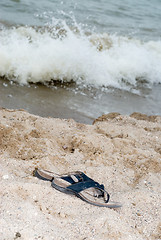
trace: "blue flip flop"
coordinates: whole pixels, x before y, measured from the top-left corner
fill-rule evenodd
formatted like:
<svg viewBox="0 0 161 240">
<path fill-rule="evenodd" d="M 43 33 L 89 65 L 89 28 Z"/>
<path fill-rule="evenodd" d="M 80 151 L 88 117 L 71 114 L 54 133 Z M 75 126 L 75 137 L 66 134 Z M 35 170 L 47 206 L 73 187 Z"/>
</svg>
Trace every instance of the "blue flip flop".
<svg viewBox="0 0 161 240">
<path fill-rule="evenodd" d="M 116 202 L 109 202 L 110 197 L 108 193 L 105 189 L 103 184 L 100 184 L 87 176 L 87 175 L 80 171 L 72 172 L 65 174 L 61 175 L 45 170 L 40 169 L 36 169 L 34 172 L 34 176 L 38 177 L 40 179 L 47 181 L 51 181 L 51 186 L 56 189 L 64 193 L 74 195 L 78 197 L 84 201 L 90 204 L 101 207 L 116 208 L 122 207 L 121 206 L 121 204 Z"/>
</svg>

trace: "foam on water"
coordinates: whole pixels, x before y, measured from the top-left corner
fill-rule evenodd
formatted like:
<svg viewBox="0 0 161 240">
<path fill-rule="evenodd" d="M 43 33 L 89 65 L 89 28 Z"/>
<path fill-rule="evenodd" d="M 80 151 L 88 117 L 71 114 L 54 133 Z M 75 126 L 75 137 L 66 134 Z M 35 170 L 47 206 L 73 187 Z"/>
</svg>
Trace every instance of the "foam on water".
<svg viewBox="0 0 161 240">
<path fill-rule="evenodd" d="M 131 38 L 114 35 L 110 35 L 106 33 L 102 34 L 86 34 L 77 26 L 70 28 L 65 21 L 61 21 L 61 28 L 59 23 L 54 19 L 54 24 L 45 28 L 37 29 L 30 27 L 3 28 L 0 32 L 0 76 L 12 80 L 16 81 L 21 84 L 34 83 L 44 83 L 56 80 L 67 82 L 73 81 L 84 86 L 92 85 L 95 87 L 105 86 L 106 87 L 110 86 L 124 89 L 130 86 L 133 87 L 137 86 L 139 82 L 146 82 L 150 84 L 161 83 L 161 41 L 154 41 L 144 42 Z"/>
</svg>

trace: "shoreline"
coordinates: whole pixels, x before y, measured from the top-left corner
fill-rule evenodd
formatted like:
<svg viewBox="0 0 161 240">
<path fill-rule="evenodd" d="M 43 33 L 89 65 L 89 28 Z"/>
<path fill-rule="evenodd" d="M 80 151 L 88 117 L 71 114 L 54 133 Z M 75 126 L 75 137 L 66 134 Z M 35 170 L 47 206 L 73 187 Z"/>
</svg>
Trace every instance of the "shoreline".
<svg viewBox="0 0 161 240">
<path fill-rule="evenodd" d="M 71 118 L 78 122 L 88 124 L 92 124 L 93 121 L 104 113 L 117 112 L 121 113 L 123 115 L 129 115 L 135 112 L 140 112 L 149 115 L 161 115 L 161 109 L 158 103 L 161 102 L 161 97 L 160 93 L 161 89 L 161 85 L 153 86 L 152 89 L 141 88 L 139 95 L 134 93 L 122 90 L 116 89 L 108 89 L 105 92 L 100 89 L 94 89 L 90 91 L 90 89 L 84 89 L 80 90 L 70 85 L 69 87 L 57 85 L 56 84 L 55 88 L 45 86 L 45 85 L 30 84 L 26 86 L 23 86 L 3 80 L 4 81 L 0 81 L 0 105 L 8 109 L 24 109 L 30 113 L 43 117 L 66 118 L 66 119 Z"/>
<path fill-rule="evenodd" d="M 149 116 L 139 113 L 134 113 L 129 116 L 116 113 L 112 113 L 104 115 L 96 120 L 93 125 L 88 125 L 76 122 L 72 119 L 46 118 L 30 114 L 22 110 L 16 110 L 0 109 L 0 152 L 1 158 L 0 167 L 2 170 L 0 174 L 1 184 L 1 206 L 0 234 L 3 239 L 74 239 L 138 239 L 138 240 L 147 239 L 153 240 L 161 238 L 160 221 L 161 173 L 161 116 Z M 32 172 L 37 167 L 38 167 L 59 173 L 63 173 L 78 170 L 82 171 L 95 180 L 104 184 L 111 196 L 112 201 L 119 201 L 123 204 L 122 208 L 116 210 L 96 207 L 88 204 L 75 197 L 63 194 L 52 188 L 49 183 L 40 180 L 33 177 Z"/>
</svg>

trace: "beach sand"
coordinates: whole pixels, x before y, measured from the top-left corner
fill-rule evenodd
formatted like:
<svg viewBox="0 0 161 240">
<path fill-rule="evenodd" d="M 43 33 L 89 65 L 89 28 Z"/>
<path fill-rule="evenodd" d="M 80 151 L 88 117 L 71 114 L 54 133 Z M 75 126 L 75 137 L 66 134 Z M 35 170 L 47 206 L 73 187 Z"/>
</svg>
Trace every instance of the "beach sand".
<svg viewBox="0 0 161 240">
<path fill-rule="evenodd" d="M 74 239 L 89 240 L 93 239 L 100 240 L 115 239 L 130 240 L 161 239 L 161 213 L 160 209 L 161 197 L 161 117 L 157 116 L 151 116 L 135 113 L 130 116 L 125 116 L 114 113 L 103 116 L 94 121 L 94 125 L 87 125 L 78 123 L 71 119 L 66 120 L 64 119 L 44 118 L 30 114 L 22 110 L 14 110 L 0 109 L 0 170 L 0 239 L 5 240 L 15 239 L 34 240 L 44 239 L 45 240 Z M 110 209 L 93 206 L 73 196 L 67 195 L 56 190 L 51 187 L 51 183 L 38 179 L 33 176 L 33 170 L 38 167 L 59 173 L 65 173 L 69 171 L 80 170 L 84 172 L 89 176 L 100 183 L 103 183 L 110 194 L 111 200 L 122 202 L 122 208 L 118 209 Z"/>
</svg>

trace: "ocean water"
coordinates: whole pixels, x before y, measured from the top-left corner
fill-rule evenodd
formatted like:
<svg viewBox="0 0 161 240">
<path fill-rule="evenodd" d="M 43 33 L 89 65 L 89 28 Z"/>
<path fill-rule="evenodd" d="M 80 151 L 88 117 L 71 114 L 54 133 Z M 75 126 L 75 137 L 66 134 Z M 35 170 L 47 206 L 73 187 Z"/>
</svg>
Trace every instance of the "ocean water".
<svg viewBox="0 0 161 240">
<path fill-rule="evenodd" d="M 31 0 L 0 0 L 0 106 L 11 108 L 23 108 L 32 113 L 38 114 L 42 116 L 47 116 L 69 118 L 73 118 L 78 121 L 90 123 L 100 115 L 114 111 L 124 114 L 129 114 L 136 111 L 148 114 L 161 114 L 161 4 L 160 0 L 136 0 L 132 1 L 128 0 L 123 1 L 119 0 L 114 1 L 110 0 L 80 0 L 67 1 L 41 0 L 37 1 Z"/>
</svg>

